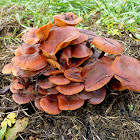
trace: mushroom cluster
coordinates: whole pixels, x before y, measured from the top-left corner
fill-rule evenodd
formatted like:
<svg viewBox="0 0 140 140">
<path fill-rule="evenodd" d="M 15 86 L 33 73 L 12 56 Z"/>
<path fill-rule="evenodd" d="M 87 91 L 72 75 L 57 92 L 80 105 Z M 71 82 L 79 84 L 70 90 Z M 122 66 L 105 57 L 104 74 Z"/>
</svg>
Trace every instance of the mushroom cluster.
<svg viewBox="0 0 140 140">
<path fill-rule="evenodd" d="M 118 42 L 114 40 L 96 35 L 94 32 L 84 29 L 78 29 L 75 27 L 78 23 L 82 21 L 82 18 L 79 18 L 74 14 L 70 12 L 62 15 L 55 15 L 53 18 L 55 24 L 49 23 L 39 28 L 32 28 L 26 33 L 21 38 L 23 43 L 15 51 L 15 55 L 12 59 L 11 63 L 7 64 L 2 70 L 3 74 L 12 74 L 13 78 L 10 87 L 12 93 L 12 98 L 16 103 L 21 104 L 29 103 L 30 101 L 34 101 L 35 105 L 38 109 L 46 112 L 53 115 L 59 114 L 63 110 L 74 110 L 79 108 L 83 105 L 85 100 L 94 105 L 99 104 L 105 99 L 106 94 L 106 90 L 105 85 L 108 84 L 112 89 L 120 91 L 127 89 L 136 91 L 140 91 L 140 61 L 134 58 L 128 56 L 122 55 L 123 49 L 122 45 Z"/>
</svg>

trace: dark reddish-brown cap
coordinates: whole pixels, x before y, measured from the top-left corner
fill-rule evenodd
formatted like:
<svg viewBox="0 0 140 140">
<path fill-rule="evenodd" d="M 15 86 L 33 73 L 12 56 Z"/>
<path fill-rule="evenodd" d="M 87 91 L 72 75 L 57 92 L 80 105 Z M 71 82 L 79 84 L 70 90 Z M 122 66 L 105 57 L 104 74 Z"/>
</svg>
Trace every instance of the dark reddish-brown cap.
<svg viewBox="0 0 140 140">
<path fill-rule="evenodd" d="M 72 69 L 68 69 L 64 72 L 64 76 L 68 79 L 74 82 L 83 82 L 83 78 L 82 78 L 80 69 L 78 68 L 70 68 Z"/>
<path fill-rule="evenodd" d="M 71 51 L 72 49 L 71 53 L 72 57 L 78 58 L 82 58 L 86 57 L 90 55 L 90 51 L 92 51 L 87 47 L 85 41 L 84 43 L 78 44 L 71 47 Z"/>
<path fill-rule="evenodd" d="M 48 80 L 56 85 L 66 85 L 70 83 L 71 81 L 68 79 L 63 75 L 56 75 L 54 76 L 49 76 Z"/>
<path fill-rule="evenodd" d="M 58 106 L 58 100 L 56 95 L 47 95 L 49 96 L 42 97 L 40 100 L 40 105 L 43 110 L 49 114 L 56 115 L 60 113 L 61 111 Z"/>
<path fill-rule="evenodd" d="M 79 29 L 80 33 L 82 33 L 88 36 L 88 41 L 91 42 L 96 36 L 97 38 L 97 34 L 94 32 L 90 30 L 84 29 Z"/>
<path fill-rule="evenodd" d="M 120 81 L 115 78 L 113 78 L 109 81 L 108 86 L 109 87 L 116 91 L 123 91 L 128 88 L 124 86 L 123 86 Z"/>
<path fill-rule="evenodd" d="M 91 92 L 83 91 L 79 93 L 78 94 L 79 98 L 85 100 L 89 99 L 93 97 L 93 91 Z"/>
<path fill-rule="evenodd" d="M 113 71 L 111 65 L 110 65 L 107 63 L 100 60 L 99 60 L 95 61 L 95 62 L 88 65 L 85 65 L 82 70 L 82 76 L 84 80 L 85 91 L 93 91 L 98 89 L 102 87 L 110 81 L 110 80 L 113 76 Z"/>
<path fill-rule="evenodd" d="M 44 54 L 49 55 L 47 54 L 51 55 L 54 55 L 60 50 L 63 48 L 64 48 L 69 45 L 71 41 L 79 37 L 80 35 L 79 31 L 74 27 L 70 26 L 65 26 L 67 27 L 55 27 L 51 30 L 48 38 L 45 42 L 40 45 L 40 49 L 42 50 Z"/>
<path fill-rule="evenodd" d="M 22 40 L 26 43 L 32 45 L 37 44 L 39 41 L 39 39 L 37 35 L 36 36 L 36 32 L 40 29 L 35 28 L 31 28 L 29 31 L 22 36 Z"/>
<path fill-rule="evenodd" d="M 12 60 L 13 64 L 19 68 L 24 70 L 35 71 L 40 69 L 46 66 L 47 64 L 46 59 L 42 54 L 41 52 L 37 52 L 33 54 L 25 54 L 20 56 L 16 56 L 12 58 Z"/>
<path fill-rule="evenodd" d="M 99 104 L 105 99 L 106 94 L 106 90 L 103 86 L 102 88 L 97 90 L 93 92 L 93 97 L 88 100 L 88 102 L 94 105 Z"/>
<path fill-rule="evenodd" d="M 39 110 L 44 111 L 40 105 L 40 99 L 45 95 L 39 95 L 35 98 L 34 103 L 35 105 Z"/>
<path fill-rule="evenodd" d="M 59 94 L 57 95 L 59 108 L 61 110 L 74 110 L 79 108 L 84 104 L 84 100 L 80 99 L 77 94 L 73 95 L 69 95 L 71 96 L 67 95 Z"/>
<path fill-rule="evenodd" d="M 56 86 L 56 89 L 61 93 L 65 95 L 72 95 L 80 92 L 84 89 L 84 85 L 81 83 L 71 83 L 67 85 L 64 85 Z"/>
<path fill-rule="evenodd" d="M 122 85 L 123 86 L 128 89 L 131 90 L 136 91 L 140 91 L 140 61 L 132 57 L 127 56 L 123 55 L 119 55 L 121 56 L 117 56 L 112 65 L 113 71 L 114 73 L 114 77 L 120 81 Z"/>
<path fill-rule="evenodd" d="M 82 21 L 82 17 L 78 18 L 74 13 L 70 12 L 67 13 L 62 15 L 57 15 L 53 16 L 54 22 L 55 25 L 58 26 L 75 26 Z"/>
<path fill-rule="evenodd" d="M 37 79 L 37 83 L 42 89 L 46 89 L 51 88 L 55 85 L 51 82 L 47 80 L 49 79 L 45 76 L 44 77 L 39 79 L 38 81 Z"/>
<path fill-rule="evenodd" d="M 18 94 L 12 94 L 12 97 L 15 102 L 19 104 L 24 104 L 28 103 L 34 99 L 36 97 L 31 93 L 26 92 L 28 93 L 22 93 L 22 92 Z"/>
<path fill-rule="evenodd" d="M 101 50 L 110 54 L 121 54 L 123 51 L 123 47 L 122 46 L 118 41 L 111 39 L 99 36 L 97 37 L 96 37 L 92 40 L 92 44 L 99 49 L 101 49 Z"/>
<path fill-rule="evenodd" d="M 76 39 L 72 41 L 71 41 L 70 45 L 75 45 L 80 44 L 86 41 L 87 41 L 88 37 L 88 36 L 82 33 L 80 33 L 80 36 Z"/>
<path fill-rule="evenodd" d="M 38 91 L 40 94 L 49 95 L 54 94 L 58 94 L 59 93 L 58 90 L 57 91 L 54 87 L 47 89 L 43 89 L 40 87 L 38 87 Z"/>
</svg>

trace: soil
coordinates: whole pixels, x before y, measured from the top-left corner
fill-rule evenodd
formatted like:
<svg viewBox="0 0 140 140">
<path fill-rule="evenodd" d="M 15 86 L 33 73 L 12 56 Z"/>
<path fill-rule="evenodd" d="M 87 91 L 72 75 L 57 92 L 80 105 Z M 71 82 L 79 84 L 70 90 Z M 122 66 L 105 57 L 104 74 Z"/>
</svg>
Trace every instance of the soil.
<svg viewBox="0 0 140 140">
<path fill-rule="evenodd" d="M 9 91 L 2 95 L 0 95 L 0 122 L 5 118 L 8 113 L 12 112 L 16 112 L 18 115 L 18 119 L 20 118 L 29 117 L 29 123 L 26 129 L 22 132 L 18 134 L 17 140 L 23 139 L 27 140 L 34 136 L 34 140 L 38 138 L 40 140 L 139 140 L 140 138 L 140 95 L 138 92 L 134 92 L 127 90 L 120 92 L 112 91 L 109 89 L 107 95 L 105 99 L 101 104 L 97 105 L 92 105 L 86 102 L 82 107 L 76 110 L 72 111 L 64 111 L 57 115 L 53 116 L 46 113 L 40 111 L 35 108 L 33 102 L 23 105 L 19 105 L 14 102 L 11 97 L 12 93 Z M 5 64 L 9 63 L 14 55 L 14 51 L 17 47 L 19 45 L 11 40 L 9 44 L 9 38 L 12 34 L 15 28 L 17 29 L 17 34 L 23 30 L 15 20 L 7 23 L 1 23 L 0 27 L 0 37 L 1 35 L 0 44 L 0 88 L 3 89 L 10 84 L 12 77 L 11 75 L 2 75 L 1 71 Z M 124 53 L 127 55 L 132 56 L 140 60 L 140 53 L 139 42 L 130 37 L 128 33 L 123 33 L 122 37 L 112 36 L 108 36 L 105 32 L 99 31 L 95 24 L 90 22 L 89 27 L 98 34 L 100 33 L 104 36 L 116 39 L 123 45 L 125 49 Z M 2 37 L 6 37 L 4 36 L 8 36 L 6 40 L 3 40 Z M 88 26 L 88 21 L 85 26 Z"/>
</svg>

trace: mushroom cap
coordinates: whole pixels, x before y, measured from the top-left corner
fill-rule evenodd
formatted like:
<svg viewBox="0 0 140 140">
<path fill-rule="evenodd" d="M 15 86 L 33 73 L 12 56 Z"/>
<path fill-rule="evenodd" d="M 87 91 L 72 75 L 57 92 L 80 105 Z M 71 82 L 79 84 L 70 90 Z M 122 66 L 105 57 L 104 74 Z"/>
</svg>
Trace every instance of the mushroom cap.
<svg viewBox="0 0 140 140">
<path fill-rule="evenodd" d="M 102 88 L 94 91 L 93 93 L 93 97 L 88 100 L 88 102 L 94 105 L 99 104 L 105 99 L 106 94 L 106 90 L 103 86 Z"/>
<path fill-rule="evenodd" d="M 40 105 L 43 110 L 49 114 L 56 115 L 60 113 L 61 111 L 58 107 L 58 101 L 57 96 L 53 95 L 47 95 L 49 96 L 42 97 L 40 100 Z"/>
<path fill-rule="evenodd" d="M 15 52 L 15 56 L 19 56 L 22 55 L 21 50 L 20 52 L 20 47 L 19 47 L 15 50 L 14 54 Z"/>
<path fill-rule="evenodd" d="M 71 60 L 71 64 L 68 66 L 73 67 L 78 67 L 79 66 L 93 55 L 93 53 L 94 52 L 90 51 L 90 55 L 86 57 L 82 58 L 72 58 Z"/>
<path fill-rule="evenodd" d="M 40 99 L 44 96 L 42 95 L 38 95 L 35 99 L 34 103 L 37 108 L 42 111 L 44 111 L 40 105 Z"/>
<path fill-rule="evenodd" d="M 39 29 L 36 33 L 37 37 L 39 38 L 39 42 L 43 42 L 48 38 L 50 30 L 52 27 L 53 25 L 50 21 L 49 23 L 39 28 Z"/>
<path fill-rule="evenodd" d="M 10 91 L 13 93 L 20 93 L 21 91 L 22 90 L 16 89 L 14 88 L 12 82 L 10 85 Z"/>
<path fill-rule="evenodd" d="M 38 87 L 38 91 L 40 94 L 49 95 L 54 94 L 58 94 L 59 92 L 53 87 L 54 88 L 43 89 L 40 87 Z"/>
<path fill-rule="evenodd" d="M 58 75 L 54 76 L 49 76 L 48 80 L 56 85 L 66 85 L 70 83 L 71 81 L 62 75 Z"/>
<path fill-rule="evenodd" d="M 74 82 L 83 82 L 83 79 L 81 75 L 81 71 L 77 68 L 73 68 L 65 70 L 64 75 L 66 78 Z"/>
<path fill-rule="evenodd" d="M 2 72 L 4 74 L 11 74 L 13 69 L 13 63 L 9 63 L 7 64 L 3 67 Z"/>
<path fill-rule="evenodd" d="M 32 54 L 40 50 L 39 49 L 39 47 L 38 49 L 39 45 L 40 44 L 29 45 L 31 44 L 24 43 L 19 47 L 21 54 Z"/>
<path fill-rule="evenodd" d="M 97 34 L 94 32 L 90 30 L 84 29 L 79 29 L 80 33 L 82 33 L 88 36 L 88 41 L 91 42 L 96 36 L 97 38 Z"/>
<path fill-rule="evenodd" d="M 19 68 L 24 70 L 35 71 L 40 69 L 46 66 L 47 65 L 46 58 L 40 53 L 42 52 L 37 52 L 33 54 L 25 54 L 20 56 L 16 56 L 12 58 L 12 60 L 13 64 Z"/>
<path fill-rule="evenodd" d="M 76 39 L 72 41 L 71 41 L 70 45 L 75 45 L 83 43 L 85 41 L 87 41 L 88 37 L 88 36 L 82 33 L 80 33 L 80 36 Z"/>
<path fill-rule="evenodd" d="M 74 13 L 70 12 L 67 13 L 62 15 L 57 15 L 53 16 L 54 22 L 55 25 L 58 26 L 75 26 L 82 21 L 82 17 L 78 18 Z"/>
<path fill-rule="evenodd" d="M 85 100 L 89 99 L 93 97 L 93 91 L 91 92 L 83 91 L 79 93 L 78 94 L 79 98 Z"/>
<path fill-rule="evenodd" d="M 113 63 L 112 66 L 114 74 L 114 77 L 120 81 L 123 87 L 124 87 L 130 90 L 136 91 L 140 91 L 140 61 L 132 57 L 127 56 L 123 55 L 119 55 L 121 56 L 116 56 L 116 58 Z"/>
<path fill-rule="evenodd" d="M 61 110 L 74 110 L 79 108 L 84 104 L 84 100 L 80 99 L 77 94 L 73 95 L 68 96 L 70 95 L 65 95 L 59 94 L 57 95 L 59 108 Z"/>
<path fill-rule="evenodd" d="M 84 85 L 81 83 L 71 83 L 67 85 L 62 85 L 56 86 L 56 89 L 61 93 L 65 95 L 72 95 L 80 92 L 84 89 Z"/>
<path fill-rule="evenodd" d="M 18 94 L 16 93 L 17 94 L 12 94 L 12 97 L 15 102 L 19 104 L 24 104 L 28 103 L 34 99 L 36 97 L 31 93 L 26 92 L 26 94 L 23 94 L 22 92 Z"/>
<path fill-rule="evenodd" d="M 25 88 L 24 84 L 25 84 L 23 79 L 15 77 L 12 79 L 12 86 L 16 89 L 24 89 Z"/>
<path fill-rule="evenodd" d="M 51 88 L 55 85 L 51 82 L 47 80 L 49 79 L 46 77 L 42 78 L 38 80 L 37 79 L 37 83 L 39 86 L 40 87 L 43 89 L 46 89 Z"/>
<path fill-rule="evenodd" d="M 35 28 L 31 28 L 29 31 L 22 36 L 22 40 L 26 43 L 32 45 L 37 44 L 39 41 L 40 40 L 36 34 L 36 32 L 40 29 Z"/>
<path fill-rule="evenodd" d="M 101 49 L 101 50 L 110 54 L 121 54 L 123 51 L 123 47 L 122 46 L 118 41 L 111 39 L 99 36 L 97 37 L 96 37 L 92 40 L 92 44 L 99 49 Z"/>
<path fill-rule="evenodd" d="M 47 59 L 47 61 L 52 67 L 57 68 L 60 70 L 61 68 L 60 64 L 56 61 L 52 59 Z"/>
<path fill-rule="evenodd" d="M 103 61 L 99 60 L 98 60 L 96 61 L 95 62 L 88 65 L 85 65 L 82 70 L 82 76 L 84 80 L 85 90 L 86 91 L 93 91 L 98 89 L 102 87 L 110 81 L 110 80 L 113 76 L 113 71 L 111 67 L 112 66 L 107 63 Z"/>
<path fill-rule="evenodd" d="M 63 48 L 64 48 L 69 45 L 71 41 L 79 37 L 80 35 L 79 31 L 74 27 L 70 26 L 65 26 L 67 27 L 55 27 L 51 30 L 48 38 L 45 42 L 41 44 L 39 48 L 43 51 L 44 54 L 54 55 L 60 50 Z"/>
<path fill-rule="evenodd" d="M 82 58 L 86 57 L 90 55 L 90 51 L 92 51 L 87 47 L 85 42 L 83 43 L 72 46 L 71 51 L 72 49 L 71 53 L 72 57 L 78 58 Z"/>
<path fill-rule="evenodd" d="M 48 65 L 42 69 L 40 69 L 40 71 L 43 75 L 47 76 L 52 75 L 62 74 L 64 72 L 61 70 L 59 70 L 50 65 Z"/>
</svg>

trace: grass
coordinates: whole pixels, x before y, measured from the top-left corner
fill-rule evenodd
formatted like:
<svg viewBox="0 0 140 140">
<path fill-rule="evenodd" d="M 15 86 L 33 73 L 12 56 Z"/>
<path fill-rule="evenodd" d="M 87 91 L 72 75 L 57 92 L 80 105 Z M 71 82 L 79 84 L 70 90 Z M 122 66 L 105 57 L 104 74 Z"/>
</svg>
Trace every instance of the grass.
<svg viewBox="0 0 140 140">
<path fill-rule="evenodd" d="M 83 23 L 79 25 L 84 27 L 84 23 L 87 21 L 98 12 L 100 12 L 100 16 L 95 22 L 95 23 L 99 28 L 100 30 L 105 31 L 109 34 L 117 35 L 121 35 L 121 31 L 139 32 L 140 28 L 140 4 L 139 0 L 119 0 L 121 1 L 115 0 L 83 0 L 33 0 L 10 0 L 4 1 L 6 0 L 1 0 L 0 3 L 1 7 L 8 6 L 9 6 L 9 10 L 13 12 L 10 13 L 12 14 L 8 15 L 9 20 L 13 18 L 15 18 L 19 21 L 25 26 L 35 26 L 39 27 L 46 24 L 46 23 L 50 21 L 53 22 L 52 16 L 58 14 L 71 11 L 78 15 L 83 17 Z M 11 6 L 15 6 L 15 11 L 13 11 L 12 10 Z M 137 34 L 139 37 L 138 33 Z"/>
</svg>

